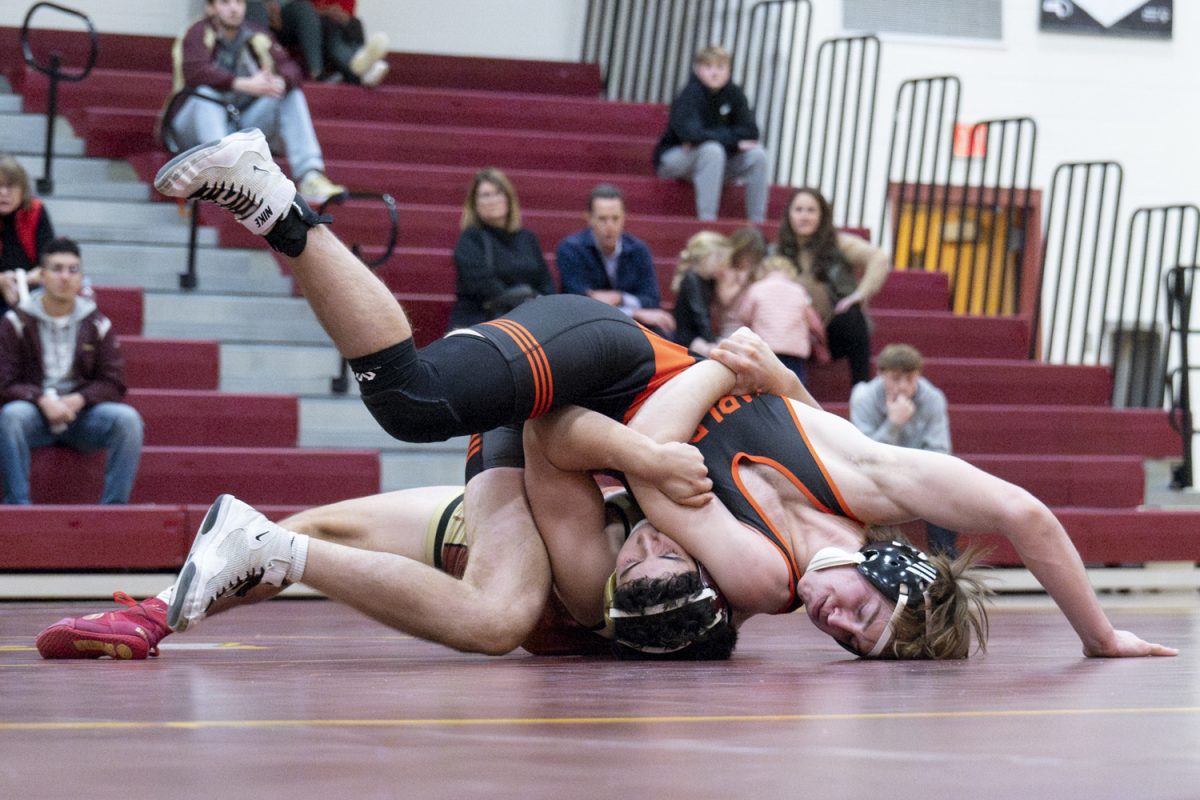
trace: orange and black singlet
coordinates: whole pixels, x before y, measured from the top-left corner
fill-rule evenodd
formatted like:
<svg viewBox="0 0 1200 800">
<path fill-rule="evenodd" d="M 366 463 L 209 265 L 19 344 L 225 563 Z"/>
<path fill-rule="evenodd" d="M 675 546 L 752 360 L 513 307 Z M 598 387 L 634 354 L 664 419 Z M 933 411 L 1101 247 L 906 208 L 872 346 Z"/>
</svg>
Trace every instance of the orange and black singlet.
<svg viewBox="0 0 1200 800">
<path fill-rule="evenodd" d="M 776 546 L 788 567 L 791 585 L 791 603 L 780 611 L 790 611 L 802 605 L 794 590 L 802 572 L 783 535 L 763 512 L 743 484 L 739 471 L 747 462 L 761 464 L 773 469 L 799 489 L 817 510 L 858 521 L 846 504 L 811 445 L 789 402 L 775 395 L 744 396 L 724 396 L 705 415 L 691 441 L 702 453 L 717 497 L 738 520 L 756 529 Z"/>
<path fill-rule="evenodd" d="M 659 337 L 617 309 L 581 295 L 553 295 L 526 302 L 502 318 L 471 327 L 472 334 L 447 336 L 417 351 L 408 341 L 381 357 L 379 365 L 371 367 L 368 380 L 356 370 L 365 403 L 382 426 L 395 437 L 408 441 L 440 441 L 454 436 L 476 433 L 539 416 L 565 404 L 580 405 L 625 423 L 649 395 L 674 376 L 698 360 L 684 348 Z"/>
</svg>

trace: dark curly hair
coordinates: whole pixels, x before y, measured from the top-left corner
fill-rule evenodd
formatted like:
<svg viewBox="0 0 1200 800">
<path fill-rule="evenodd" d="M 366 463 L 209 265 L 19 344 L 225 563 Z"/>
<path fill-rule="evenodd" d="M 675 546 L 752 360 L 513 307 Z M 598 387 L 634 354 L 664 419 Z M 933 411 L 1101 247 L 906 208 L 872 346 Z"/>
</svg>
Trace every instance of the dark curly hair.
<svg viewBox="0 0 1200 800">
<path fill-rule="evenodd" d="M 736 643 L 738 633 L 726 611 L 724 619 L 716 622 L 719 611 L 711 599 L 704 599 L 664 612 L 647 616 L 620 617 L 613 619 L 616 640 L 613 651 L 622 659 L 692 660 L 729 660 Z M 636 579 L 616 588 L 613 598 L 613 609 L 635 613 L 647 608 L 683 598 L 702 590 L 705 585 L 698 570 L 668 577 Z M 645 652 L 637 647 L 653 648 L 670 652 Z"/>
</svg>

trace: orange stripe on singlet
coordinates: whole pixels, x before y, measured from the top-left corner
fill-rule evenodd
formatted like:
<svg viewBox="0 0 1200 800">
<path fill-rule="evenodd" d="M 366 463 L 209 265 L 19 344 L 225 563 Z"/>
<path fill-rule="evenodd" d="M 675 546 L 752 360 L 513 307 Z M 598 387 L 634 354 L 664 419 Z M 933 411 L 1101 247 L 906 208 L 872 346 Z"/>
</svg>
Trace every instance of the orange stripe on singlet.
<svg viewBox="0 0 1200 800">
<path fill-rule="evenodd" d="M 778 549 L 785 560 L 790 577 L 789 601 L 780 611 L 790 611 L 796 606 L 796 585 L 802 574 L 787 543 L 781 531 L 777 529 L 765 511 L 754 498 L 742 481 L 738 467 L 741 461 L 748 460 L 767 465 L 777 470 L 794 484 L 821 510 L 831 514 L 785 467 L 771 459 L 753 456 L 740 451 L 732 457 L 730 473 L 743 497 L 755 510 L 774 535 L 770 542 Z"/>
<path fill-rule="evenodd" d="M 791 400 L 784 398 L 786 407 L 798 432 L 802 438 L 808 451 L 847 518 L 859 523 L 864 524 L 851 509 L 840 492 L 836 484 L 826 469 L 819 455 L 809 439 L 796 413 Z"/>
<path fill-rule="evenodd" d="M 473 434 L 470 436 L 467 453 L 467 459 L 469 460 L 479 453 L 482 446 L 482 438 L 480 434 Z"/>
<path fill-rule="evenodd" d="M 664 384 L 681 372 L 696 363 L 697 359 L 689 353 L 685 347 L 666 340 L 639 324 L 638 327 L 650 343 L 654 356 L 655 372 L 643 390 L 637 394 L 623 416 L 623 422 L 628 423 L 640 408 L 642 404 Z"/>
<path fill-rule="evenodd" d="M 509 319 L 498 319 L 488 323 L 501 329 L 513 339 L 527 359 L 533 378 L 534 398 L 529 417 L 537 417 L 549 411 L 553 400 L 553 379 L 547 357 L 541 345 L 527 328 Z"/>
</svg>

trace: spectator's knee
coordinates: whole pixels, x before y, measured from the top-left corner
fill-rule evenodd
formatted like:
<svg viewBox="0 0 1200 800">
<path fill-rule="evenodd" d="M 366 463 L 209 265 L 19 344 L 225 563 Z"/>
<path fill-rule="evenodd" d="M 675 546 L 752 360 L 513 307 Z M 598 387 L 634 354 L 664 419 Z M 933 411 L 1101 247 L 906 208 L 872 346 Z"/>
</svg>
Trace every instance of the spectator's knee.
<svg viewBox="0 0 1200 800">
<path fill-rule="evenodd" d="M 19 433 L 24 430 L 28 423 L 40 414 L 35 404 L 21 400 L 5 403 L 0 409 L 0 429 L 7 435 Z"/>
<path fill-rule="evenodd" d="M 726 159 L 726 152 L 724 146 L 719 142 L 710 140 L 702 143 L 696 147 L 698 164 L 704 164 L 719 165 L 723 170 Z"/>
<path fill-rule="evenodd" d="M 123 404 L 114 404 L 113 425 L 113 431 L 115 435 L 129 442 L 139 444 L 144 440 L 144 422 L 138 411 L 131 406 Z"/>
</svg>

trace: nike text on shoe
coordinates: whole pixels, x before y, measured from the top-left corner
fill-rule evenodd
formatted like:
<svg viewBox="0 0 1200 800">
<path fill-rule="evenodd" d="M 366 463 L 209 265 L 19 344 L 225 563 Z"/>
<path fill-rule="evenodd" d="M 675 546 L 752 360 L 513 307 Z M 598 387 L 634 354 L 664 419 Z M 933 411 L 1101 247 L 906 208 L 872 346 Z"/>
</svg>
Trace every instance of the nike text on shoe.
<svg viewBox="0 0 1200 800">
<path fill-rule="evenodd" d="M 265 138 L 259 129 L 246 129 L 227 136 L 219 141 L 196 146 L 172 159 L 160 169 L 155 179 L 155 188 L 166 196 L 209 201 L 231 212 L 240 223 L 257 235 L 266 235 L 290 209 L 297 189 L 273 161 Z"/>
<path fill-rule="evenodd" d="M 187 560 L 174 586 L 174 592 L 167 614 L 167 625 L 176 632 L 186 630 L 190 625 L 203 619 L 214 602 L 224 597 L 243 594 L 260 583 L 282 586 L 292 562 L 292 534 L 266 519 L 261 513 L 230 495 L 221 495 L 210 508 L 198 532 Z"/>
<path fill-rule="evenodd" d="M 166 623 L 166 604 L 155 597 L 139 603 L 123 592 L 115 592 L 113 598 L 127 608 L 73 618 L 64 618 L 40 632 L 36 639 L 36 647 L 44 659 L 73 659 L 110 657 L 116 659 L 141 659 L 158 655 L 158 643 L 171 632 Z"/>
</svg>

